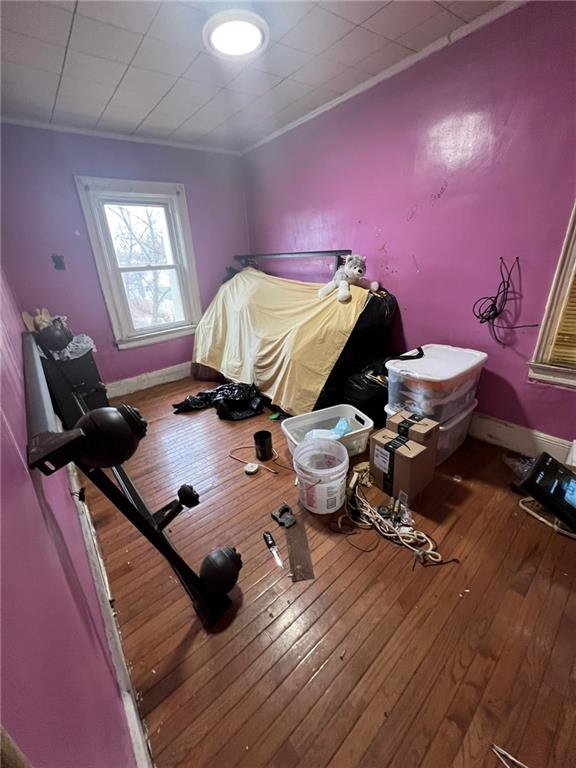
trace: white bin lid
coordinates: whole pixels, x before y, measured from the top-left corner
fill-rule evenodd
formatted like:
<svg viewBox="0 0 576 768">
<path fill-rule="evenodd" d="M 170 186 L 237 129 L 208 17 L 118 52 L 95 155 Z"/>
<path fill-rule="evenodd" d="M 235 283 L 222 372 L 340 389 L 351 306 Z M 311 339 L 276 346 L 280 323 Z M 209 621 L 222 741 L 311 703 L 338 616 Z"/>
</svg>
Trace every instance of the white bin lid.
<svg viewBox="0 0 576 768">
<path fill-rule="evenodd" d="M 411 360 L 391 360 L 386 363 L 386 368 L 394 373 L 428 381 L 446 381 L 461 375 L 483 365 L 487 358 L 487 354 L 477 350 L 454 347 L 448 345 L 428 344 L 422 346 L 424 354 L 422 358 Z M 414 354 L 418 350 L 413 350 L 405 354 Z"/>
</svg>

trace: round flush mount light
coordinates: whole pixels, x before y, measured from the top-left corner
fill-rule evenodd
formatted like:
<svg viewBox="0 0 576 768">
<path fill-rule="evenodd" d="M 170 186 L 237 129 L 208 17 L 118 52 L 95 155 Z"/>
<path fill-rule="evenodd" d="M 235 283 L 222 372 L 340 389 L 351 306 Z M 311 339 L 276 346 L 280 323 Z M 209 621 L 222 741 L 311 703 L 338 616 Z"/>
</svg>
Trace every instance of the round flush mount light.
<svg viewBox="0 0 576 768">
<path fill-rule="evenodd" d="M 204 43 L 211 53 L 222 58 L 240 60 L 251 58 L 262 52 L 268 43 L 269 37 L 269 30 L 266 21 L 259 15 L 250 11 L 242 10 L 228 10 L 213 15 L 206 23 L 203 29 L 203 35 Z"/>
</svg>

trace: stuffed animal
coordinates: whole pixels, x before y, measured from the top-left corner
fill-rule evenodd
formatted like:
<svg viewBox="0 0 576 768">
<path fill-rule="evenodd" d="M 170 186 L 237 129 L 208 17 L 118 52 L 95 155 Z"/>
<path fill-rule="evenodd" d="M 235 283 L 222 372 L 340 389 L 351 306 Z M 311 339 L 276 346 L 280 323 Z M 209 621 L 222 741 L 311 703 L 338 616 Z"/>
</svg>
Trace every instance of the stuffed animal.
<svg viewBox="0 0 576 768">
<path fill-rule="evenodd" d="M 377 291 L 379 288 L 379 283 L 374 281 L 370 282 L 365 279 L 364 275 L 366 271 L 366 261 L 365 257 L 355 254 L 347 256 L 344 264 L 338 268 L 331 281 L 319 289 L 318 294 L 318 298 L 323 298 L 329 295 L 334 289 L 338 289 L 337 300 L 343 303 L 349 301 L 351 296 L 349 288 L 350 284 L 370 289 L 372 291 Z"/>
</svg>

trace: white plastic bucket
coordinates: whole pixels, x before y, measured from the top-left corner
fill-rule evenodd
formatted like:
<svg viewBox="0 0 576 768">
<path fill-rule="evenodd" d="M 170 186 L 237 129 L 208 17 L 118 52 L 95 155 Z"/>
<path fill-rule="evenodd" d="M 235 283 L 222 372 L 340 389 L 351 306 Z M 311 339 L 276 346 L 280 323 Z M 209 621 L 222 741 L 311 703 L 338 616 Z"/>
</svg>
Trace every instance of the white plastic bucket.
<svg viewBox="0 0 576 768">
<path fill-rule="evenodd" d="M 299 498 L 300 503 L 309 511 L 316 514 L 330 514 L 338 510 L 344 504 L 346 491 L 346 480 L 349 464 L 348 453 L 344 445 L 337 441 L 318 439 L 312 439 L 301 442 L 294 451 L 293 461 L 298 480 Z"/>
</svg>

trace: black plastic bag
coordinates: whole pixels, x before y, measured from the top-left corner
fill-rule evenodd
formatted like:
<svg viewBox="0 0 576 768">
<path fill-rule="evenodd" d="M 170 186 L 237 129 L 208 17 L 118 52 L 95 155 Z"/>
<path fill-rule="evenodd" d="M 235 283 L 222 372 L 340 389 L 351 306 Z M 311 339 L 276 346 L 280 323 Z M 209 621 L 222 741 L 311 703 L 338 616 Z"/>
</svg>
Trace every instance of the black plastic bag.
<svg viewBox="0 0 576 768">
<path fill-rule="evenodd" d="M 226 383 L 210 390 L 206 390 L 194 395 L 189 395 L 181 403 L 173 404 L 174 414 L 186 413 L 211 407 L 215 407 L 219 417 L 228 420 L 240 420 L 262 413 L 264 406 L 264 399 L 255 385 L 240 383 Z"/>
</svg>

